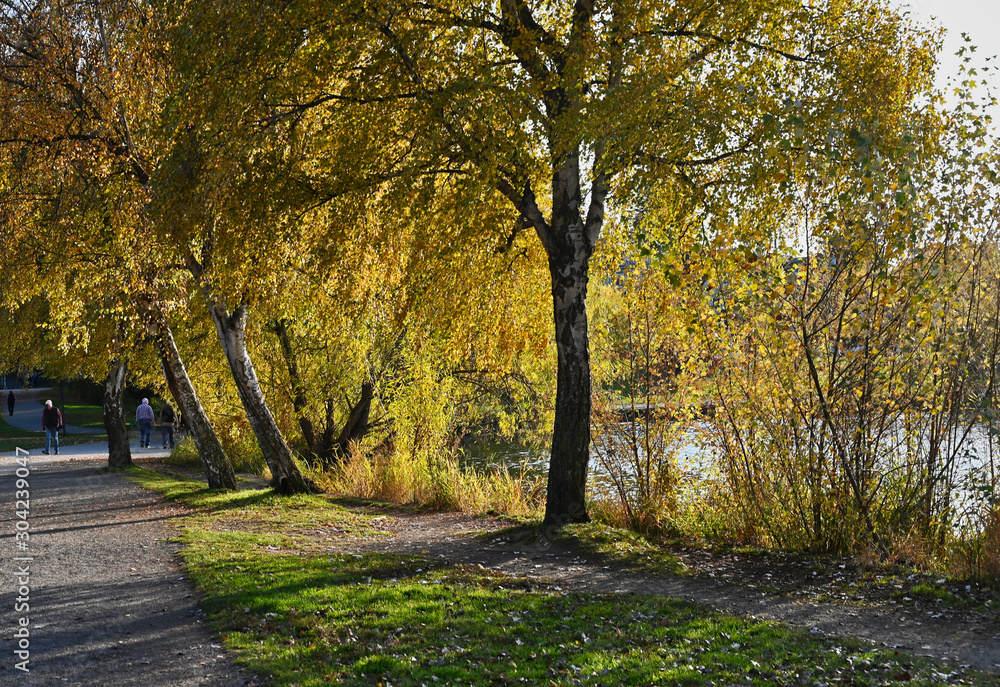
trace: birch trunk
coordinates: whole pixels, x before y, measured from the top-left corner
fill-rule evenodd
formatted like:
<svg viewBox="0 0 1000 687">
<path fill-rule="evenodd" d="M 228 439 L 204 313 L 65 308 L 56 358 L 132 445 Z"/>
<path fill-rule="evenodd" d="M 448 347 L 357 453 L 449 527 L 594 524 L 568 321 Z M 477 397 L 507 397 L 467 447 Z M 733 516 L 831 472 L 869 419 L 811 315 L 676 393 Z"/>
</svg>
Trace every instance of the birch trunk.
<svg viewBox="0 0 1000 687">
<path fill-rule="evenodd" d="M 589 461 L 591 402 L 591 382 L 588 325 L 586 305 L 589 251 L 580 250 L 550 257 L 555 335 L 558 356 L 557 389 L 549 471 L 545 522 L 549 524 L 561 524 L 589 521 L 586 506 L 586 485 Z"/>
<path fill-rule="evenodd" d="M 242 304 L 231 314 L 220 305 L 209 303 L 209 309 L 234 379 L 241 400 L 266 462 L 272 474 L 271 486 L 282 494 L 307 493 L 312 490 L 296 466 L 291 452 L 280 431 L 267 405 L 245 343 L 246 308 Z"/>
<path fill-rule="evenodd" d="M 563 156 L 553 173 L 551 226 L 542 220 L 532 194 L 526 192 L 522 201 L 525 218 L 537 217 L 533 222 L 548 256 L 553 302 L 553 310 L 558 361 L 556 402 L 549 472 L 545 523 L 557 526 L 590 520 L 586 507 L 586 486 L 589 461 L 591 402 L 591 379 L 586 301 L 589 277 L 589 262 L 603 223 L 606 183 L 602 174 L 595 179 L 590 207 L 585 222 L 582 214 L 579 151 L 574 149 Z"/>
<path fill-rule="evenodd" d="M 129 433 L 124 405 L 124 398 L 123 394 L 127 375 L 127 363 L 116 357 L 110 364 L 109 371 L 104 383 L 103 400 L 103 420 L 108 439 L 109 467 L 114 468 L 125 468 L 133 465 L 129 442 Z"/>
<path fill-rule="evenodd" d="M 159 324 L 157 336 L 163 368 L 170 388 L 176 395 L 175 399 L 190 429 L 211 489 L 238 489 L 233 467 L 214 431 L 187 373 L 168 325 L 162 320 Z"/>
</svg>

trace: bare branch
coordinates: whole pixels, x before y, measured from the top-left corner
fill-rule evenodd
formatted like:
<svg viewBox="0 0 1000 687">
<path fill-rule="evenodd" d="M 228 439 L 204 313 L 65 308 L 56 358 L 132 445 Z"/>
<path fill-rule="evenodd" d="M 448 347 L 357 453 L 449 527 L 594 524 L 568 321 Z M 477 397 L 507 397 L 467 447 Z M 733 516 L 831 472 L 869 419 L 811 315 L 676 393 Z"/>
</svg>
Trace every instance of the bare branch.
<svg viewBox="0 0 1000 687">
<path fill-rule="evenodd" d="M 811 51 L 805 55 L 798 55 L 772 46 L 768 46 L 746 38 L 734 38 L 728 39 L 710 32 L 684 29 L 653 31 L 652 35 L 664 37 L 687 37 L 705 39 L 712 41 L 720 45 L 729 46 L 740 44 L 765 52 L 781 56 L 792 61 L 814 64 L 822 64 L 821 60 L 815 58 L 820 55 L 825 54 L 828 50 Z"/>
</svg>

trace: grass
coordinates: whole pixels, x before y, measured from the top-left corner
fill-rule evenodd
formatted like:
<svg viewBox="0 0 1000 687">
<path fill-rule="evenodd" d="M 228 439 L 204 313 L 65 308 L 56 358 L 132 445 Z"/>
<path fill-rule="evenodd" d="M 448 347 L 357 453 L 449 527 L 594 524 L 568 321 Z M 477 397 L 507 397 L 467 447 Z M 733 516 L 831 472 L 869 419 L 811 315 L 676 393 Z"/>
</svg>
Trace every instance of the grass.
<svg viewBox="0 0 1000 687">
<path fill-rule="evenodd" d="M 76 404 L 67 403 L 63 408 L 64 420 L 67 424 L 82 427 L 103 430 L 105 425 L 103 420 L 104 414 L 103 406 Z"/>
<path fill-rule="evenodd" d="M 163 459 L 165 463 L 178 467 L 190 469 L 200 469 L 202 466 L 199 454 L 193 440 L 190 436 L 180 437 L 178 434 L 175 447 L 167 458 Z"/>
<path fill-rule="evenodd" d="M 0 452 L 10 452 L 18 448 L 29 450 L 41 449 L 45 447 L 45 433 L 41 431 L 33 431 L 21 429 L 8 424 L 5 416 L 0 416 Z M 107 436 L 104 432 L 99 434 L 72 434 L 59 437 L 60 446 L 68 446 L 86 443 L 107 442 Z M 41 414 L 39 410 L 39 425 L 41 418 Z M 103 420 L 99 426 L 103 429 Z"/>
<path fill-rule="evenodd" d="M 363 499 L 377 499 L 405 505 L 420 505 L 475 514 L 498 514 L 523 518 L 540 518 L 543 506 L 543 480 L 525 470 L 513 471 L 503 467 L 483 471 L 462 468 L 455 456 L 433 457 L 422 454 L 413 455 L 394 450 L 386 455 L 356 456 L 333 471 L 313 473 L 309 476 L 328 491 Z"/>
<path fill-rule="evenodd" d="M 584 553 L 595 553 L 645 571 L 656 573 L 681 573 L 686 572 L 685 566 L 674 556 L 666 550 L 653 544 L 642 535 L 629 530 L 613 528 L 596 523 L 573 525 L 562 527 L 561 536 L 572 543 Z"/>
<path fill-rule="evenodd" d="M 954 604 L 961 599 L 942 585 L 934 583 L 925 582 L 916 585 L 909 589 L 907 593 L 912 597 L 921 599 L 927 601 L 942 601 Z M 897 595 L 902 596 L 902 591 Z"/>
<path fill-rule="evenodd" d="M 270 491 L 216 492 L 200 484 L 133 468 L 128 474 L 134 481 L 191 507 L 181 536 L 188 573 L 197 584 L 214 630 L 239 661 L 274 684 L 301 687 L 326 684 L 403 686 L 458 685 L 734 685 L 815 684 L 887 685 L 906 680 L 915 685 L 970 683 L 1000 686 L 998 677 L 970 673 L 961 677 L 941 664 L 848 640 L 825 638 L 773 624 L 723 614 L 697 605 L 662 597 L 568 593 L 551 586 L 419 556 L 346 553 L 334 545 L 349 547 L 357 536 L 378 536 L 373 521 L 320 496 L 277 497 Z M 590 532 L 582 530 L 569 535 L 585 540 Z"/>
<path fill-rule="evenodd" d="M 553 531 L 547 528 L 543 531 L 537 522 L 530 522 L 482 535 L 491 540 L 502 540 L 522 546 L 533 546 L 547 540 L 566 545 L 584 554 L 595 554 L 646 572 L 666 574 L 679 574 L 687 572 L 686 567 L 670 552 L 653 544 L 643 535 L 597 522 L 567 525 Z"/>
</svg>

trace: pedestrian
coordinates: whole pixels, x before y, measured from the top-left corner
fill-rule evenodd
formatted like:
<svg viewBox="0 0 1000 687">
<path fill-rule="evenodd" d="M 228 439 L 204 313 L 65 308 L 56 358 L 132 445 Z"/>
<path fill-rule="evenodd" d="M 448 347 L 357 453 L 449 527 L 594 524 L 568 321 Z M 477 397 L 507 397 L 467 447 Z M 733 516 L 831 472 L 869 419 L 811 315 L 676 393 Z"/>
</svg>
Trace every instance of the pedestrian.
<svg viewBox="0 0 1000 687">
<path fill-rule="evenodd" d="M 59 454 L 59 431 L 63 425 L 62 415 L 58 408 L 55 408 L 51 400 L 46 400 L 42 415 L 42 427 L 46 434 L 46 446 L 42 453 L 48 455 L 50 452 L 50 445 L 54 447 L 55 456 Z"/>
<path fill-rule="evenodd" d="M 177 416 L 169 403 L 165 403 L 160 412 L 160 420 L 163 445 L 164 450 L 168 447 L 168 438 L 169 440 L 169 448 L 174 449 L 174 432 L 177 426 Z"/>
<path fill-rule="evenodd" d="M 150 440 L 153 423 L 155 419 L 155 414 L 147 398 L 143 398 L 136 412 L 136 420 L 140 433 L 140 448 L 148 448 Z"/>
<path fill-rule="evenodd" d="M 13 415 L 16 399 L 14 395 L 12 390 L 10 390 L 7 399 L 7 404 L 9 411 L 10 416 Z"/>
</svg>

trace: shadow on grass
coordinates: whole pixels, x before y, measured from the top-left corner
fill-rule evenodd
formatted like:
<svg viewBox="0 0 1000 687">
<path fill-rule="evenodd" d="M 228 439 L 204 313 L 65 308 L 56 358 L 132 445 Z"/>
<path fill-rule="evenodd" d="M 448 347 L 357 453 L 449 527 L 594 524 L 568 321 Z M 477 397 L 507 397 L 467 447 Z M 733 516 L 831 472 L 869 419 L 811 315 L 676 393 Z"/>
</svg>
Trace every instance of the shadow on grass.
<svg viewBox="0 0 1000 687">
<path fill-rule="evenodd" d="M 881 685 L 905 673 L 912 684 L 935 684 L 935 672 L 920 660 L 846 639 L 821 638 L 773 624 L 727 615 L 685 601 L 644 595 L 567 593 L 547 585 L 518 585 L 519 580 L 466 566 L 440 564 L 418 557 L 378 554 L 293 555 L 265 552 L 247 542 L 221 555 L 222 541 L 208 539 L 184 552 L 193 575 L 208 596 L 205 607 L 227 644 L 253 671 L 274 676 L 278 684 L 334 682 L 351 685 L 371 684 L 373 677 L 399 685 L 417 685 L 450 680 L 472 685 L 527 684 L 639 685 L 796 684 L 806 668 L 816 680 Z"/>
<path fill-rule="evenodd" d="M 934 663 L 842 638 L 824 638 L 743 617 L 735 617 L 680 600 L 648 595 L 568 593 L 543 583 L 425 557 L 375 553 L 309 552 L 283 546 L 297 506 L 310 518 L 332 518 L 339 507 L 320 497 L 279 497 L 270 492 L 236 493 L 208 490 L 198 482 L 182 482 L 145 471 L 148 486 L 210 511 L 190 517 L 182 537 L 188 573 L 205 596 L 202 604 L 226 646 L 245 665 L 278 684 L 417 685 L 431 684 L 494 685 L 521 684 L 593 685 L 747 685 L 799 684 L 806 670 L 812 682 L 873 685 L 905 679 L 912 684 L 940 684 Z M 521 525 L 490 536 L 516 538 L 520 542 L 567 542 L 584 549 L 594 541 L 599 553 L 615 532 L 576 525 L 539 535 L 539 525 Z M 217 512 L 239 508 L 271 528 L 264 533 L 214 528 Z M 997 680 L 977 677 L 976 684 L 997 685 Z"/>
<path fill-rule="evenodd" d="M 297 497 L 283 497 L 272 489 L 247 490 L 233 491 L 209 488 L 204 482 L 176 473 L 165 475 L 159 472 L 135 466 L 122 469 L 131 480 L 143 487 L 160 493 L 163 497 L 183 504 L 195 509 L 216 511 L 241 510 L 267 505 L 275 505 L 283 500 L 293 499 Z"/>
</svg>

